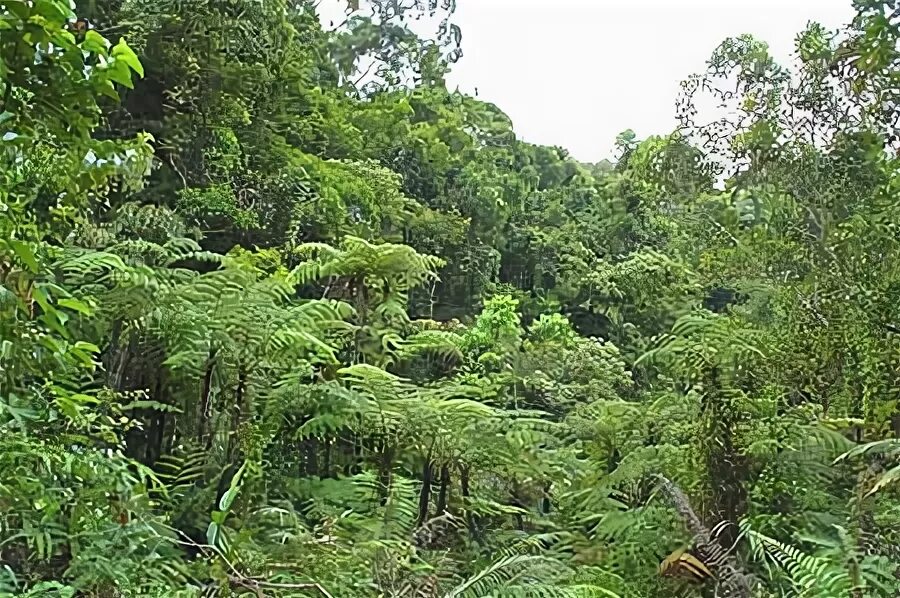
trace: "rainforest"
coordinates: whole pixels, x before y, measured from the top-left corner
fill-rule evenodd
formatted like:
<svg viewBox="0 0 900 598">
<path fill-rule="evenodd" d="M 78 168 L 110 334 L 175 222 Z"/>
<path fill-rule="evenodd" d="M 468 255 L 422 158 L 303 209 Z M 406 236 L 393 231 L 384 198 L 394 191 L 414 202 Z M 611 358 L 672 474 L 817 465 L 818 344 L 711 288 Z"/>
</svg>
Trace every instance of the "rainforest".
<svg viewBox="0 0 900 598">
<path fill-rule="evenodd" d="M 793 64 L 779 64 L 762 38 L 726 37 L 671 101 L 676 129 L 640 139 L 622 122 L 611 160 L 584 164 L 560 148 L 525 142 L 500 107 L 450 88 L 446 77 L 466 49 L 452 0 L 342 0 L 343 23 L 327 23 L 313 0 L 0 0 L 0 596 L 28 598 L 539 598 L 896 598 L 900 586 L 900 1 L 854 0 L 852 19 L 835 31 L 813 22 L 797 33 Z"/>
</svg>

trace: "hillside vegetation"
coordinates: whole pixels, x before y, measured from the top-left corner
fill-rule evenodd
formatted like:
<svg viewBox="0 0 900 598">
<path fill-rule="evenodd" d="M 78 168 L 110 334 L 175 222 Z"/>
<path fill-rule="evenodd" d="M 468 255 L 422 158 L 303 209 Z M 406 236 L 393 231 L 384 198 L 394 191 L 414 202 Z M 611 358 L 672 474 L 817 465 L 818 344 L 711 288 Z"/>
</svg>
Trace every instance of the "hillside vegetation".
<svg viewBox="0 0 900 598">
<path fill-rule="evenodd" d="M 524 143 L 501 108 L 447 88 L 445 77 L 466 46 L 453 22 L 453 2 L 350 1 L 345 22 L 322 25 L 313 0 L 78 0 L 0 0 L 0 597 L 464 598 L 563 597 L 894 598 L 900 594 L 900 70 L 900 4 L 895 0 L 855 0 L 856 18 L 837 32 L 812 24 L 796 38 L 796 69 L 776 64 L 763 41 L 746 36 L 725 40 L 673 101 L 678 131 L 641 140 L 627 130 L 618 137 L 616 161 L 584 165 L 559 148 Z M 722 104 L 724 118 L 713 119 L 697 107 Z"/>
</svg>

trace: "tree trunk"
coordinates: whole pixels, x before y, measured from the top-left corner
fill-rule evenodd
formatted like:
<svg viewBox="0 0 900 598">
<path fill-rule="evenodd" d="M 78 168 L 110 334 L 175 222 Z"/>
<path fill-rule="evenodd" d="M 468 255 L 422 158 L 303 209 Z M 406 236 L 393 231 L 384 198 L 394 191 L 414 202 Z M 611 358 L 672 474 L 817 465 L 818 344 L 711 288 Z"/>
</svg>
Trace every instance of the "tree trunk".
<svg viewBox="0 0 900 598">
<path fill-rule="evenodd" d="M 150 414 L 152 417 L 147 428 L 146 437 L 147 441 L 145 447 L 144 464 L 151 467 L 154 465 L 161 455 L 164 449 L 166 425 L 166 412 L 157 412 L 154 414 L 151 410 Z M 162 378 L 163 372 L 159 371 L 155 379 L 151 398 L 160 403 L 165 403 L 165 397 L 163 397 L 163 382 Z"/>
<path fill-rule="evenodd" d="M 512 499 L 512 505 L 521 509 L 525 507 L 520 497 L 520 487 L 518 481 L 513 479 L 510 495 Z M 515 523 L 517 529 L 521 531 L 525 530 L 524 518 L 519 512 L 513 515 Z"/>
<path fill-rule="evenodd" d="M 392 483 L 392 478 L 393 462 L 395 451 L 395 447 L 391 445 L 385 440 L 382 447 L 379 468 L 379 488 L 381 493 L 381 506 L 386 506 L 390 491 L 390 487 Z"/>
<path fill-rule="evenodd" d="M 217 351 L 216 349 L 211 349 L 207 358 L 203 380 L 201 388 L 197 414 L 197 441 L 201 445 L 210 433 L 210 421 L 212 414 L 211 396 L 212 382 Z"/>
<path fill-rule="evenodd" d="M 478 540 L 477 522 L 467 503 L 470 496 L 470 471 L 468 466 L 460 466 L 460 490 L 464 505 L 466 523 L 469 531 L 470 538 L 476 541 Z"/>
<path fill-rule="evenodd" d="M 331 441 L 326 439 L 324 442 L 325 445 L 324 450 L 324 456 L 322 468 L 322 471 L 320 475 L 323 478 L 327 478 L 331 477 L 331 467 L 332 449 L 332 445 Z"/>
<path fill-rule="evenodd" d="M 229 463 L 237 463 L 239 460 L 239 431 L 249 410 L 247 402 L 247 373 L 241 368 L 238 373 L 237 387 L 235 393 L 235 399 L 234 414 L 229 431 L 226 454 Z"/>
<path fill-rule="evenodd" d="M 710 485 L 710 491 L 718 517 L 732 523 L 722 531 L 722 541 L 730 546 L 738 539 L 738 526 L 747 509 L 747 496 L 745 484 L 749 475 L 746 458 L 734 447 L 734 429 L 733 412 L 737 408 L 728 388 L 723 389 L 720 382 L 717 369 L 713 368 L 708 377 L 702 404 L 706 429 L 707 449 L 707 463 Z"/>
<path fill-rule="evenodd" d="M 314 438 L 308 438 L 303 441 L 305 455 L 304 464 L 304 472 L 306 476 L 314 477 L 319 476 L 318 459 L 318 441 Z"/>
<path fill-rule="evenodd" d="M 423 525 L 428 519 L 430 502 L 433 477 L 433 465 L 430 452 L 422 468 L 422 487 L 419 500 L 417 526 Z"/>
<path fill-rule="evenodd" d="M 436 517 L 444 514 L 447 510 L 449 488 L 451 481 L 451 476 L 449 466 L 445 464 L 441 466 L 440 473 L 440 487 L 436 507 Z"/>
<path fill-rule="evenodd" d="M 551 494 L 552 482 L 546 482 L 543 486 L 543 496 L 541 502 L 541 511 L 544 516 L 550 514 L 552 505 Z"/>
<path fill-rule="evenodd" d="M 716 594 L 722 598 L 750 598 L 751 594 L 750 577 L 743 570 L 733 555 L 729 554 L 718 542 L 711 532 L 701 521 L 691 506 L 687 497 L 680 488 L 667 478 L 663 476 L 655 476 L 660 480 L 662 488 L 667 495 L 689 531 L 694 537 L 694 543 L 698 551 L 702 552 L 708 559 L 707 564 L 719 580 L 719 588 L 721 592 Z"/>
</svg>

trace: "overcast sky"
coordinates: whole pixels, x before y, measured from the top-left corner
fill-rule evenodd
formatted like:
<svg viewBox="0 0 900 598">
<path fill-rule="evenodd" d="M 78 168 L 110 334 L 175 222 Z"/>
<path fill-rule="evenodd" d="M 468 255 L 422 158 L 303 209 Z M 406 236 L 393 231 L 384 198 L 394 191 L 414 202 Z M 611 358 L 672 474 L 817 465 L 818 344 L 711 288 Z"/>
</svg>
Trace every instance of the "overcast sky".
<svg viewBox="0 0 900 598">
<path fill-rule="evenodd" d="M 769 43 L 774 55 L 786 63 L 793 51 L 794 38 L 811 19 L 835 28 L 852 18 L 851 0 L 458 0 L 454 22 L 462 28 L 464 57 L 453 68 L 449 83 L 494 103 L 512 118 L 518 135 L 529 142 L 566 147 L 579 160 L 592 162 L 611 156 L 616 134 L 631 127 L 640 137 L 669 132 L 675 127 L 674 104 L 682 78 L 703 69 L 706 58 L 725 37 L 749 33 Z"/>
</svg>

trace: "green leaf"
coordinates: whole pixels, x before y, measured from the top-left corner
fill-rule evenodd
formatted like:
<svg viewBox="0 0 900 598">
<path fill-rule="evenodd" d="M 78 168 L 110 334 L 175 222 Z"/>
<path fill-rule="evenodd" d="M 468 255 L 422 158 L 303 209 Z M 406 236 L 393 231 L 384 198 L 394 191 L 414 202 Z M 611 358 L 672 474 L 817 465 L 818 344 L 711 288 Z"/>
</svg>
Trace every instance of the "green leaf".
<svg viewBox="0 0 900 598">
<path fill-rule="evenodd" d="M 239 489 L 232 487 L 227 490 L 223 495 L 220 501 L 220 508 L 226 510 L 230 508 L 233 502 L 237 495 Z"/>
<path fill-rule="evenodd" d="M 79 341 L 75 343 L 74 348 L 79 350 L 86 351 L 92 353 L 100 353 L 100 348 L 96 345 L 92 343 L 83 341 Z M 59 302 L 62 303 L 62 300 Z"/>
<path fill-rule="evenodd" d="M 221 511 L 227 512 L 233 503 L 241 488 L 241 482 L 247 466 L 247 462 L 245 461 L 232 478 L 229 489 L 225 492 L 220 500 L 219 507 Z"/>
<path fill-rule="evenodd" d="M 44 290 L 42 285 L 35 285 L 32 291 L 32 296 L 44 312 L 47 313 L 55 311 L 49 303 L 49 299 L 47 294 Z"/>
<path fill-rule="evenodd" d="M 94 30 L 88 30 L 85 35 L 85 37 L 81 44 L 82 49 L 95 54 L 106 56 L 109 43 L 105 38 Z"/>
<path fill-rule="evenodd" d="M 103 95 L 112 99 L 116 101 L 120 101 L 120 96 L 116 90 L 114 85 L 111 80 L 104 80 L 100 85 L 99 92 Z"/>
<path fill-rule="evenodd" d="M 71 420 L 76 420 L 80 418 L 81 413 L 79 407 L 70 398 L 64 397 L 60 397 L 55 400 L 55 404 L 61 413 Z"/>
<path fill-rule="evenodd" d="M 21 423 L 27 420 L 38 420 L 39 414 L 30 408 L 22 407 L 17 407 L 6 403 L 0 402 L 0 413 L 4 413 L 8 415 L 17 422 Z"/>
<path fill-rule="evenodd" d="M 4 6 L 10 12 L 20 19 L 25 20 L 29 18 L 31 12 L 29 3 L 24 0 L 5 0 L 0 2 L 0 6 Z"/>
<path fill-rule="evenodd" d="M 206 533 L 207 543 L 214 546 L 216 542 L 218 536 L 219 528 L 219 523 L 211 522 L 208 527 Z"/>
<path fill-rule="evenodd" d="M 90 315 L 94 312 L 88 305 L 74 298 L 63 298 L 58 301 L 58 305 L 78 312 L 85 315 Z"/>
<path fill-rule="evenodd" d="M 131 77 L 131 72 L 126 64 L 120 61 L 114 61 L 109 65 L 105 71 L 109 79 L 132 90 L 133 88 L 133 83 Z"/>
<path fill-rule="evenodd" d="M 48 20 L 56 23 L 63 24 L 74 16 L 68 2 L 48 1 L 44 0 L 33 3 L 35 13 L 44 17 Z"/>
<path fill-rule="evenodd" d="M 132 49 L 127 44 L 124 38 L 120 38 L 119 42 L 115 46 L 112 51 L 112 57 L 119 61 L 121 61 L 129 67 L 141 77 L 144 77 L 144 69 L 139 59 Z"/>
<path fill-rule="evenodd" d="M 13 250 L 13 251 L 26 266 L 30 270 L 34 273 L 38 273 L 38 263 L 34 253 L 27 243 L 16 240 L 10 240 L 9 243 Z"/>
<path fill-rule="evenodd" d="M 80 404 L 89 404 L 93 405 L 100 404 L 100 400 L 95 397 L 88 395 L 77 393 L 79 394 L 73 394 L 71 397 L 72 400 Z"/>
</svg>

